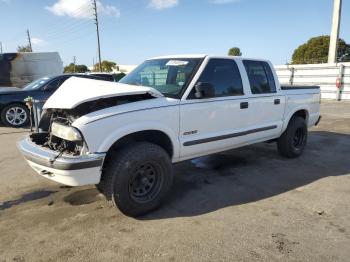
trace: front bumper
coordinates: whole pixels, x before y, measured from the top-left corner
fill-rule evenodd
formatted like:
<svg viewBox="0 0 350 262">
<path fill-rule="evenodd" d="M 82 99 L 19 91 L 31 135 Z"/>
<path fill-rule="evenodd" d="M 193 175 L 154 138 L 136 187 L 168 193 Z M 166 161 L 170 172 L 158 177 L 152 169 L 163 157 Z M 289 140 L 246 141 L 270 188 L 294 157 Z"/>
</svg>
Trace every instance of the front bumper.
<svg viewBox="0 0 350 262">
<path fill-rule="evenodd" d="M 58 157 L 58 152 L 47 149 L 35 144 L 27 137 L 17 142 L 17 146 L 31 167 L 42 176 L 60 183 L 72 186 L 86 185 L 91 184 L 98 184 L 100 180 L 102 167 L 105 153 L 91 154 L 80 156 L 73 156 L 63 155 Z"/>
</svg>

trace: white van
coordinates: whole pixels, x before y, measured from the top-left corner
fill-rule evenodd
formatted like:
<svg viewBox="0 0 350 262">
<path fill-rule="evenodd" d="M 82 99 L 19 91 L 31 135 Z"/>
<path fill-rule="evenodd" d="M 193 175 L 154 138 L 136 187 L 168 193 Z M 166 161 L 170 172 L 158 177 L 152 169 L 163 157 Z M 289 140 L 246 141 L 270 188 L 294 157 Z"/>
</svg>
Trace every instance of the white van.
<svg viewBox="0 0 350 262">
<path fill-rule="evenodd" d="M 0 54 L 0 87 L 21 87 L 39 78 L 49 75 L 57 75 L 63 73 L 63 63 L 58 52 L 33 53 L 30 52 L 26 53 L 6 53 Z"/>
</svg>

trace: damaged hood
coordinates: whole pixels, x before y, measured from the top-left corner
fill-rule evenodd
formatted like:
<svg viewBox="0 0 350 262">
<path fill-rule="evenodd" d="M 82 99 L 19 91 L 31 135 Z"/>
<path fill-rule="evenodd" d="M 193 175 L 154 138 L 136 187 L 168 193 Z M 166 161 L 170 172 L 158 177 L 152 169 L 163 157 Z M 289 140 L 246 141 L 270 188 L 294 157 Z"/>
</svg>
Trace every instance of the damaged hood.
<svg viewBox="0 0 350 262">
<path fill-rule="evenodd" d="M 130 85 L 119 83 L 103 81 L 99 80 L 87 79 L 75 77 L 71 77 L 63 83 L 47 101 L 44 106 L 45 109 L 51 108 L 62 109 L 72 109 L 81 104 L 87 102 L 97 100 L 103 98 L 122 96 L 134 95 L 149 94 L 155 97 L 164 97 L 161 93 L 155 89 L 150 87 L 138 86 Z"/>
</svg>

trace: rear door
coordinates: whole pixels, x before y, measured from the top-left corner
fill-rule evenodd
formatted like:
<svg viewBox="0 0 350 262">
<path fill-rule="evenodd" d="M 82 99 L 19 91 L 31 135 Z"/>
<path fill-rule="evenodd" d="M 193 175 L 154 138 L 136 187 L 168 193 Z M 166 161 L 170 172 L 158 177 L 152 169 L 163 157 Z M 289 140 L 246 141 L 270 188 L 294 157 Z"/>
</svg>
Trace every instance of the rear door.
<svg viewBox="0 0 350 262">
<path fill-rule="evenodd" d="M 245 94 L 240 70 L 234 59 L 214 58 L 209 58 L 203 63 L 204 69 L 197 80 L 194 79 L 195 83 L 203 82 L 212 85 L 215 90 L 215 97 L 199 99 L 195 97 L 195 88 L 193 87 L 190 91 L 187 97 L 181 100 L 180 109 L 180 132 L 179 136 L 181 151 L 181 158 L 185 159 L 228 149 L 246 143 L 246 138 L 243 133 L 247 130 L 250 117 L 246 106 L 248 102 Z"/>
<path fill-rule="evenodd" d="M 272 71 L 270 63 L 265 61 L 247 60 L 242 60 L 250 88 L 249 103 L 250 117 L 248 125 L 250 130 L 259 130 L 259 132 L 254 132 L 254 137 L 251 138 L 255 140 L 267 139 L 271 139 L 279 136 L 283 125 L 283 120 L 285 105 L 285 96 L 281 95 L 280 87 L 277 84 L 276 77 Z"/>
</svg>

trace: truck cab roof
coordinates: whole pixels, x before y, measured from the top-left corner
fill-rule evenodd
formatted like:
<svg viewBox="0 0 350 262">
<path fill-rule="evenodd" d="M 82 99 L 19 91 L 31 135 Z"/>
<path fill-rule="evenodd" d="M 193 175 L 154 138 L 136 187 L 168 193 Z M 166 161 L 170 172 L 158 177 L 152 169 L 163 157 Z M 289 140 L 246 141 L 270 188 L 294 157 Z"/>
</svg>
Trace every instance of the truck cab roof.
<svg viewBox="0 0 350 262">
<path fill-rule="evenodd" d="M 266 62 L 270 62 L 270 61 L 266 59 L 256 58 L 245 57 L 239 56 L 217 55 L 199 54 L 181 54 L 177 55 L 169 55 L 161 56 L 150 58 L 147 60 L 164 59 L 169 59 L 192 58 L 203 58 L 201 59 L 208 58 L 214 58 L 227 59 L 246 60 L 262 61 Z"/>
</svg>

